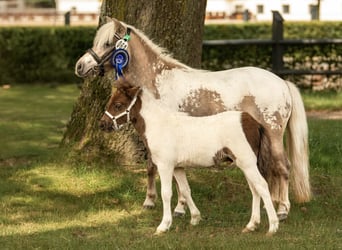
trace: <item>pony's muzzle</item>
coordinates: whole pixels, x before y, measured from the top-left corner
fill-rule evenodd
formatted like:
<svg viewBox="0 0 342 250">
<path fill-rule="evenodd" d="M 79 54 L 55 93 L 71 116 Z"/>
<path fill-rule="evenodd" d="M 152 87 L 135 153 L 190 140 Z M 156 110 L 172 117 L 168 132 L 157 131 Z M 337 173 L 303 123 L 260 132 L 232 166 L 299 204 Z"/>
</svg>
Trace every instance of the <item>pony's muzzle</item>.
<svg viewBox="0 0 342 250">
<path fill-rule="evenodd" d="M 83 68 L 84 68 L 82 63 L 78 63 L 76 66 L 76 75 L 81 76 L 83 75 Z"/>
</svg>

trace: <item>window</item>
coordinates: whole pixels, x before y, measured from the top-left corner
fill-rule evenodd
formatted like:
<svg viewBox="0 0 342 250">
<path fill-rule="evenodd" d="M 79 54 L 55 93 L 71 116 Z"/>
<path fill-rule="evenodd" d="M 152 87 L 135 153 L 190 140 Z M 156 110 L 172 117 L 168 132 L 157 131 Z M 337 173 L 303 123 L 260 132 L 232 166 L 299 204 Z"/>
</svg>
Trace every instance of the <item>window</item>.
<svg viewBox="0 0 342 250">
<path fill-rule="evenodd" d="M 238 13 L 242 13 L 243 11 L 243 5 L 236 5 L 235 7 L 235 11 Z"/>
<path fill-rule="evenodd" d="M 288 5 L 282 5 L 282 10 L 283 14 L 289 14 L 290 12 L 290 6 Z"/>
<path fill-rule="evenodd" d="M 318 11 L 318 5 L 309 5 L 309 11 L 311 16 L 311 20 L 319 20 Z"/>
<path fill-rule="evenodd" d="M 264 12 L 264 5 L 257 5 L 257 14 L 263 14 Z"/>
</svg>

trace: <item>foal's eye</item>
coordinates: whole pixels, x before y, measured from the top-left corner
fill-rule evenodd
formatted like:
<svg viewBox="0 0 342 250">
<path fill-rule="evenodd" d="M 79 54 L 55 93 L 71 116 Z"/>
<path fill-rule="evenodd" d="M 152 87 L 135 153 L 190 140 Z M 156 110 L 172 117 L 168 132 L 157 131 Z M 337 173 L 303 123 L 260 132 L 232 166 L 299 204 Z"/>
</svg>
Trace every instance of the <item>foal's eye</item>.
<svg viewBox="0 0 342 250">
<path fill-rule="evenodd" d="M 114 108 L 116 111 L 120 111 L 123 105 L 120 103 L 116 103 L 114 104 Z"/>
</svg>

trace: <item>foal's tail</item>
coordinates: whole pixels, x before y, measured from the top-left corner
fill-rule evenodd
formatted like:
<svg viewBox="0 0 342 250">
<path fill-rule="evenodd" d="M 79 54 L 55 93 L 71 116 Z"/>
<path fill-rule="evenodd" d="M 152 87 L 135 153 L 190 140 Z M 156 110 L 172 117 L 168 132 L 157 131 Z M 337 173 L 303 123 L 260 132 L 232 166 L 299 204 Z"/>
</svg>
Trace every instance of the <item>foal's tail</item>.
<svg viewBox="0 0 342 250">
<path fill-rule="evenodd" d="M 308 142 L 308 129 L 305 110 L 303 102 L 300 93 L 294 84 L 290 82 L 286 81 L 289 88 L 292 99 L 292 111 L 287 128 L 286 143 L 286 147 L 291 163 L 291 169 L 290 180 L 295 197 L 298 202 L 308 202 L 311 198 L 311 191 L 309 179 L 309 160 L 308 153 L 309 155 Z"/>
</svg>

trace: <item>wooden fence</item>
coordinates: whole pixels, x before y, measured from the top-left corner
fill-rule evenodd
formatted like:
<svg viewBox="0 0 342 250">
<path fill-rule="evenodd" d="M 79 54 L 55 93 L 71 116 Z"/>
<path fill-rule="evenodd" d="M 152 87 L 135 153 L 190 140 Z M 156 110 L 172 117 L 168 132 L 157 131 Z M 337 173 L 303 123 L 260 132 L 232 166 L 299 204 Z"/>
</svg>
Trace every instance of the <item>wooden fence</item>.
<svg viewBox="0 0 342 250">
<path fill-rule="evenodd" d="M 342 39 L 314 39 L 286 40 L 283 36 L 283 19 L 277 11 L 273 12 L 272 35 L 272 39 L 266 40 L 253 39 L 239 40 L 207 40 L 203 41 L 204 50 L 209 50 L 213 48 L 219 49 L 223 51 L 228 49 L 233 50 L 238 50 L 244 48 L 255 48 L 254 50 L 267 47 L 270 48 L 269 58 L 262 57 L 258 58 L 258 52 L 252 53 L 255 58 L 254 60 L 243 60 L 240 62 L 267 68 L 276 74 L 284 78 L 295 77 L 303 79 L 309 77 L 312 85 L 316 81 L 321 82 L 333 81 L 338 88 L 342 88 Z M 299 51 L 302 56 L 296 56 Z M 235 66 L 241 66 L 243 65 L 229 64 Z M 265 61 L 260 63 L 259 59 Z M 308 53 L 303 53 L 306 49 Z"/>
</svg>

